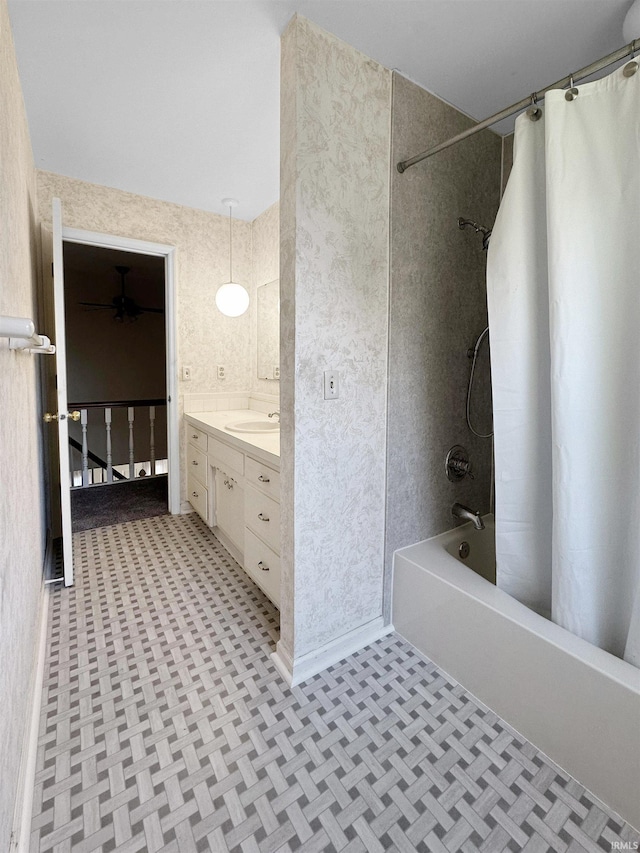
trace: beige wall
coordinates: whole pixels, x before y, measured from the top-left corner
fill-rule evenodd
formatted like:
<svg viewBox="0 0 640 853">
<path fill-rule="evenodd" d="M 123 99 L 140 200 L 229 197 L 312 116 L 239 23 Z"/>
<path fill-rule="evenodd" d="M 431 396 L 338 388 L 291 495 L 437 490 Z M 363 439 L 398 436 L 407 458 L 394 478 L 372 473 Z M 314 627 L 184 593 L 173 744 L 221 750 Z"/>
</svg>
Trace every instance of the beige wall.
<svg viewBox="0 0 640 853">
<path fill-rule="evenodd" d="M 223 317 L 214 305 L 217 285 L 229 279 L 229 223 L 226 217 L 140 196 L 46 172 L 38 172 L 38 196 L 40 217 L 47 226 L 51 221 L 51 201 L 54 196 L 62 200 L 64 226 L 176 246 L 176 273 L 177 355 L 179 387 L 179 414 L 183 413 L 183 395 L 201 393 L 268 389 L 268 393 L 278 393 L 278 382 L 257 382 L 255 366 L 255 288 L 265 275 L 278 278 L 278 204 L 274 205 L 252 223 L 233 219 L 233 278 L 246 286 L 252 296 L 250 311 L 238 318 Z M 192 381 L 184 382 L 181 378 L 181 369 L 185 364 L 192 368 Z M 218 381 L 216 373 L 217 364 L 226 366 L 226 378 Z M 254 230 L 256 235 L 256 266 L 254 270 L 252 245 Z M 181 493 L 185 498 L 184 463 Z"/>
<path fill-rule="evenodd" d="M 18 783 L 21 750 L 30 712 L 32 678 L 37 631 L 42 601 L 42 573 L 44 549 L 40 408 L 37 375 L 39 357 L 9 350 L 7 338 L 0 338 L 0 542 L 0 648 L 2 652 L 0 681 L 0 849 L 8 850 Z M 34 165 L 10 30 L 6 2 L 0 2 L 0 216 L 0 315 L 36 317 L 36 271 L 37 267 L 36 194 Z"/>
<path fill-rule="evenodd" d="M 501 138 L 486 130 L 400 174 L 394 167 L 391 172 L 391 289 L 389 327 L 389 410 L 387 460 L 386 579 L 387 603 L 390 597 L 392 551 L 454 527 L 451 506 L 457 501 L 484 512 L 489 511 L 491 488 L 491 438 L 475 438 L 466 425 L 465 412 L 470 363 L 467 352 L 487 324 L 485 272 L 486 257 L 480 237 L 472 231 L 458 229 L 458 217 L 471 219 L 491 228 L 498 208 L 501 172 Z M 467 129 L 473 123 L 466 116 L 402 76 L 394 74 L 392 137 L 392 165 Z M 489 353 L 486 338 L 479 353 L 472 400 L 472 423 L 478 432 L 491 432 L 491 407 Z M 458 443 L 470 452 L 475 478 L 453 483 L 446 478 L 444 463 L 448 449 Z"/>
<path fill-rule="evenodd" d="M 306 20 L 296 16 L 283 36 L 281 91 L 281 332 L 283 425 L 281 434 L 283 534 L 283 579 L 280 653 L 293 661 L 382 616 L 388 277 L 389 155 L 391 72 Z M 329 368 L 341 372 L 340 399 L 323 400 L 323 372 Z"/>
</svg>

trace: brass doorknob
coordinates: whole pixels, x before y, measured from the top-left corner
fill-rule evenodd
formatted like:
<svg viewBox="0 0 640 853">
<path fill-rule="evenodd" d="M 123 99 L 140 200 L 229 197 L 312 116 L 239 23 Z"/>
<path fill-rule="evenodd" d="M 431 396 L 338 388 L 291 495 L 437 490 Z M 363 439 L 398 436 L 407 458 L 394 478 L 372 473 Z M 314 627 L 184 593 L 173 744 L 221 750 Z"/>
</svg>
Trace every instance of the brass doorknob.
<svg viewBox="0 0 640 853">
<path fill-rule="evenodd" d="M 48 413 L 48 412 L 44 414 L 43 419 L 45 423 L 50 423 L 54 421 L 61 420 L 65 420 L 65 415 L 59 416 L 58 414 Z M 81 412 L 77 410 L 72 411 L 74 412 L 68 412 L 66 417 L 67 417 L 75 422 L 79 421 L 81 417 Z"/>
</svg>

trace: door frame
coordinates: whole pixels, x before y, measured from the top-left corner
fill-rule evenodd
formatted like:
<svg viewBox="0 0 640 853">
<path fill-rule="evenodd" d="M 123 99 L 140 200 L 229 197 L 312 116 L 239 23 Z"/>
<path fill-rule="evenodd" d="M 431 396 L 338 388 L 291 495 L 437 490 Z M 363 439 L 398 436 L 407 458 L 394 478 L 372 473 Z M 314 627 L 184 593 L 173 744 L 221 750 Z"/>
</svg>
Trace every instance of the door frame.
<svg viewBox="0 0 640 853">
<path fill-rule="evenodd" d="M 167 430 L 168 486 L 168 509 L 171 514 L 180 514 L 181 509 L 180 490 L 180 460 L 178 394 L 176 314 L 175 307 L 175 259 L 176 249 L 174 246 L 62 226 L 62 241 L 118 250 L 164 258 L 165 276 L 165 310 Z"/>
</svg>

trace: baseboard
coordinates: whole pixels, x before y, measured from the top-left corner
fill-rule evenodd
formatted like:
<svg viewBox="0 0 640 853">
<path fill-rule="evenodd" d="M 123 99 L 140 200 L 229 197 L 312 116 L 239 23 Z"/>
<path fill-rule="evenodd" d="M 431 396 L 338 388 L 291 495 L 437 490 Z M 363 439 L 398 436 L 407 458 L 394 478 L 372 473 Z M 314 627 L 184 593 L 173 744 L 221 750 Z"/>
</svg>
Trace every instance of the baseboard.
<svg viewBox="0 0 640 853">
<path fill-rule="evenodd" d="M 30 696 L 31 715 L 26 724 L 18 782 L 12 834 L 9 849 L 10 853 L 28 853 L 30 845 L 31 823 L 38 743 L 40 717 L 46 653 L 46 645 L 48 621 L 48 588 L 44 586 L 40 604 L 40 621 L 38 638 L 34 656 L 35 660 Z"/>
<path fill-rule="evenodd" d="M 342 660 L 394 631 L 393 624 L 385 624 L 382 615 L 309 653 L 293 660 L 280 641 L 271 657 L 277 669 L 290 686 L 295 686 L 309 679 Z"/>
<path fill-rule="evenodd" d="M 218 527 L 214 526 L 211 530 L 213 534 L 238 564 L 242 567 L 244 566 L 244 555 Z"/>
</svg>

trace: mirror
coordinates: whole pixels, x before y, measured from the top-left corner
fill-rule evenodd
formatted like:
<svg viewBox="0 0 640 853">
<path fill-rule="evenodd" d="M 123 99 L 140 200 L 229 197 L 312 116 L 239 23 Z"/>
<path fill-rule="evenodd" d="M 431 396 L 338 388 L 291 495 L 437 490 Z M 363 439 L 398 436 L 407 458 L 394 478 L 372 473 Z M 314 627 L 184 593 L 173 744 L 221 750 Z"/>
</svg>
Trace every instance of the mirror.
<svg viewBox="0 0 640 853">
<path fill-rule="evenodd" d="M 279 380 L 280 373 L 279 360 L 279 314 L 280 310 L 279 287 L 279 280 L 275 280 L 257 288 L 257 374 L 258 378 Z"/>
</svg>

